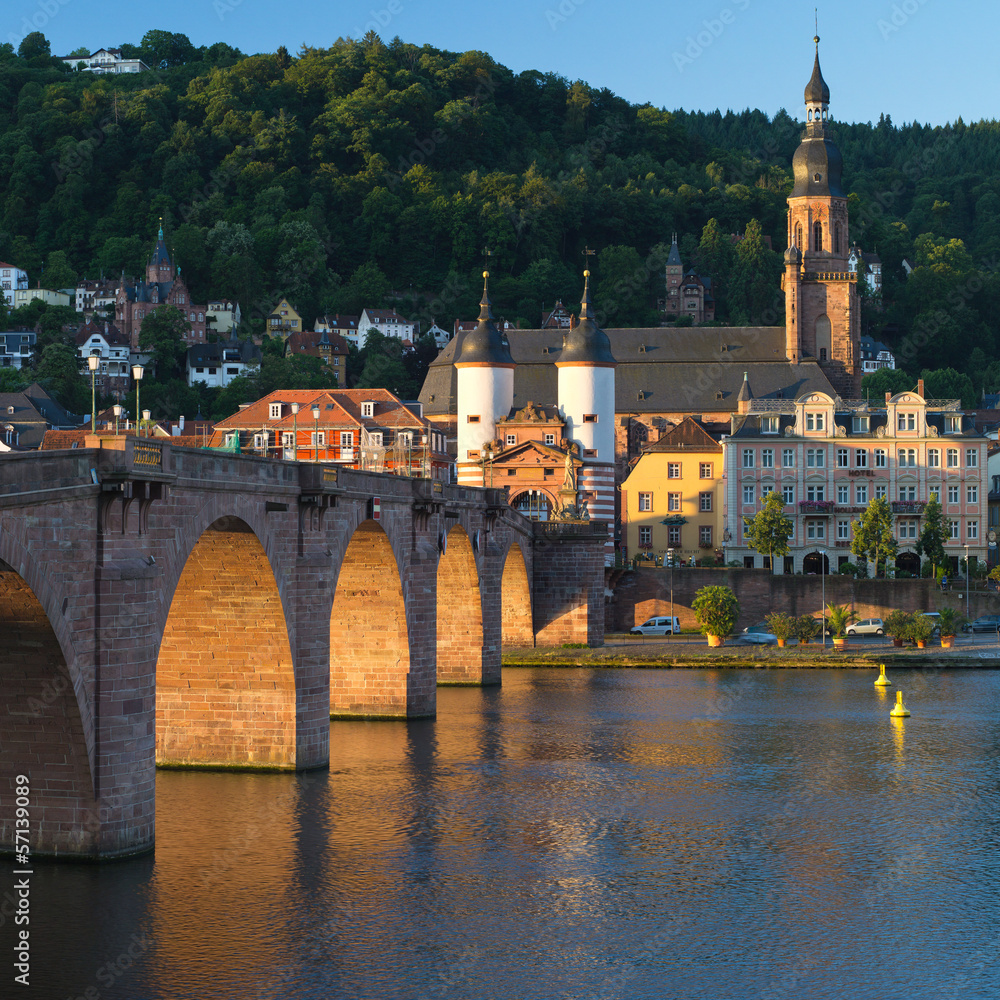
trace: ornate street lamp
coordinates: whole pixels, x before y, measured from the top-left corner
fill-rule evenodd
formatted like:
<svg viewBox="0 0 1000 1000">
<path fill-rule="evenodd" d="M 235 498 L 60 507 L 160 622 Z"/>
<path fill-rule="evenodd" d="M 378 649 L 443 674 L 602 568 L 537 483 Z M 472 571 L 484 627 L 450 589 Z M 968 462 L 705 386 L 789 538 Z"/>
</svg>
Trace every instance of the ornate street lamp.
<svg viewBox="0 0 1000 1000">
<path fill-rule="evenodd" d="M 121 416 L 123 409 L 122 404 L 117 403 L 112 406 L 115 419 L 115 434 L 119 434 L 119 419 Z"/>
<path fill-rule="evenodd" d="M 293 461 L 297 461 L 297 415 L 301 405 L 297 402 L 292 402 L 290 405 L 291 411 L 293 415 Z"/>
<path fill-rule="evenodd" d="M 144 369 L 142 365 L 136 364 L 132 366 L 132 372 L 136 385 L 136 431 L 138 437 L 138 427 L 141 413 L 140 404 L 140 384 L 144 373 Z"/>
<path fill-rule="evenodd" d="M 315 461 L 319 462 L 319 431 L 318 429 L 320 413 L 320 407 L 318 403 L 314 403 L 311 408 L 315 424 Z"/>
<path fill-rule="evenodd" d="M 151 411 L 148 408 L 142 411 L 143 422 L 145 426 L 146 436 L 149 436 Z"/>
<path fill-rule="evenodd" d="M 822 617 L 821 621 L 822 635 L 822 643 L 825 650 L 826 644 L 827 622 L 827 616 L 825 600 L 826 555 L 826 550 L 820 547 L 819 552 L 822 580 Z"/>
<path fill-rule="evenodd" d="M 91 433 L 96 434 L 96 372 L 100 363 L 100 355 L 96 353 L 92 352 L 87 359 L 88 366 L 91 372 L 92 390 L 92 412 Z"/>
</svg>

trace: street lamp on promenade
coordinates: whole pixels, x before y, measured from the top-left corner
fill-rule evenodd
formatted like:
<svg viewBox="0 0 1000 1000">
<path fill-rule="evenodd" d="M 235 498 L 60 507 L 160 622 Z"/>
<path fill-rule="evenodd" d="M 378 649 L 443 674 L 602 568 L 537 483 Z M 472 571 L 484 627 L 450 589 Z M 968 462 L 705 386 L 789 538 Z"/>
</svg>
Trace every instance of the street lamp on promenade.
<svg viewBox="0 0 1000 1000">
<path fill-rule="evenodd" d="M 293 461 L 297 461 L 297 416 L 301 405 L 297 402 L 292 402 L 290 406 L 293 417 Z"/>
<path fill-rule="evenodd" d="M 136 364 L 132 368 L 132 372 L 136 385 L 136 433 L 138 437 L 141 411 L 140 404 L 140 384 L 144 373 L 144 369 L 142 365 Z"/>
<path fill-rule="evenodd" d="M 96 372 L 100 363 L 100 355 L 96 353 L 92 353 L 88 356 L 87 363 L 91 374 L 92 388 L 92 412 L 91 433 L 96 434 Z"/>
<path fill-rule="evenodd" d="M 122 404 L 117 403 L 113 405 L 113 411 L 115 419 L 115 433 L 117 437 L 119 430 L 119 419 L 123 410 Z"/>
<path fill-rule="evenodd" d="M 318 428 L 320 413 L 320 407 L 318 403 L 314 403 L 311 408 L 315 424 L 315 461 L 318 462 L 319 458 L 319 433 Z"/>
<path fill-rule="evenodd" d="M 674 633 L 674 611 L 673 588 L 674 549 L 672 547 L 668 549 L 668 555 L 670 563 L 670 593 L 671 639 Z"/>
<path fill-rule="evenodd" d="M 821 620 L 822 642 L 824 649 L 826 645 L 826 614 L 825 591 L 826 563 L 826 552 L 822 547 L 819 551 L 821 569 L 822 585 L 822 616 Z"/>
<path fill-rule="evenodd" d="M 965 544 L 966 578 L 967 603 L 966 612 L 966 618 L 970 617 L 969 613 L 970 609 L 969 581 L 970 575 L 969 550 L 969 545 Z"/>
<path fill-rule="evenodd" d="M 142 411 L 143 422 L 145 426 L 146 436 L 149 436 L 149 429 L 151 413 L 150 409 L 146 409 Z"/>
</svg>

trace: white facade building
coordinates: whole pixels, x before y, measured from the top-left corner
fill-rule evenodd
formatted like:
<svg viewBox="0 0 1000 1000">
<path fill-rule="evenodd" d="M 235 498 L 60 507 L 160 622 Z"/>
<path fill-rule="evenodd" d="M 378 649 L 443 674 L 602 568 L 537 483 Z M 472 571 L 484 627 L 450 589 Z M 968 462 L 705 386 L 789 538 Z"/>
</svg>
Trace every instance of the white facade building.
<svg viewBox="0 0 1000 1000">
<path fill-rule="evenodd" d="M 364 309 L 360 317 L 358 325 L 361 343 L 363 347 L 368 335 L 368 330 L 373 328 L 377 330 L 384 336 L 414 342 L 419 333 L 419 324 L 408 321 L 394 310 Z"/>
<path fill-rule="evenodd" d="M 132 74 L 147 71 L 151 68 L 138 58 L 127 59 L 122 57 L 120 49 L 101 48 L 87 57 L 62 57 L 64 62 L 75 70 L 79 65 L 84 70 L 100 75 L 111 74 Z"/>
<path fill-rule="evenodd" d="M 28 276 L 26 271 L 6 262 L 0 262 L 0 289 L 9 308 L 15 308 L 15 302 L 14 293 L 19 289 L 28 289 Z"/>
</svg>

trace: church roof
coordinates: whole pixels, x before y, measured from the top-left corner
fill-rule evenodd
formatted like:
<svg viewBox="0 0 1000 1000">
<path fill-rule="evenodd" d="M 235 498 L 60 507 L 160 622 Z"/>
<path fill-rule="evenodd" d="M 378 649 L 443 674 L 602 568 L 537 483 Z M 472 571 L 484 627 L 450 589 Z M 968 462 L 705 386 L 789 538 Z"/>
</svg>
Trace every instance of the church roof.
<svg viewBox="0 0 1000 1000">
<path fill-rule="evenodd" d="M 169 266 L 171 262 L 165 243 L 161 219 L 161 225 L 158 233 L 158 237 L 150 263 L 154 266 L 159 266 L 162 264 Z"/>
<path fill-rule="evenodd" d="M 605 331 L 617 364 L 615 376 L 615 410 L 619 413 L 652 413 L 684 411 L 729 414 L 735 411 L 744 372 L 749 372 L 756 398 L 794 399 L 806 392 L 821 391 L 833 394 L 832 387 L 816 361 L 793 364 L 786 359 L 785 327 L 656 328 L 609 329 Z M 556 362 L 562 350 L 559 330 L 508 330 L 510 355 L 517 366 L 514 370 L 514 409 L 523 408 L 529 400 L 556 400 L 558 393 Z M 454 363 L 458 338 L 450 342 L 430 365 L 420 396 L 426 416 L 455 414 L 458 379 Z"/>
<path fill-rule="evenodd" d="M 667 266 L 682 266 L 682 262 L 680 257 L 679 250 L 675 237 L 672 242 L 669 254 L 666 262 Z"/>
</svg>

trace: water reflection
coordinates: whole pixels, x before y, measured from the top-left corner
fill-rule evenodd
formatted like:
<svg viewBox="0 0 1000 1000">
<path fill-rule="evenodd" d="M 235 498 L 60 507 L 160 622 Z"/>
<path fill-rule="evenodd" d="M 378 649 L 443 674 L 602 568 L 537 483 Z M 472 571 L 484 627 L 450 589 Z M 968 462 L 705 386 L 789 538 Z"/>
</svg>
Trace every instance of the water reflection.
<svg viewBox="0 0 1000 1000">
<path fill-rule="evenodd" d="M 47 919 L 42 949 L 61 958 L 40 968 L 39 996 L 81 996 L 92 985 L 106 998 L 536 997 L 994 997 L 999 991 L 996 750 L 1000 684 L 992 672 L 896 677 L 915 715 L 906 721 L 888 718 L 889 702 L 865 673 L 844 672 L 507 671 L 502 689 L 441 689 L 436 721 L 332 724 L 330 770 L 300 776 L 163 772 L 159 776 L 156 857 L 103 868 L 49 867 L 36 876 L 33 904 Z M 137 941 L 147 943 L 125 968 L 114 963 Z"/>
</svg>

